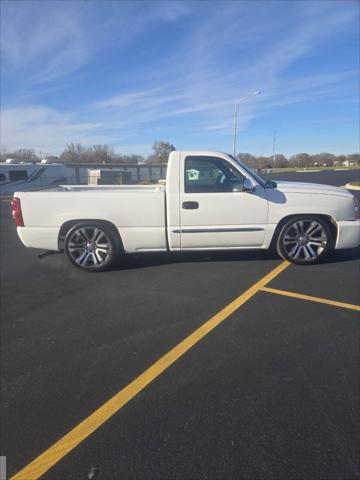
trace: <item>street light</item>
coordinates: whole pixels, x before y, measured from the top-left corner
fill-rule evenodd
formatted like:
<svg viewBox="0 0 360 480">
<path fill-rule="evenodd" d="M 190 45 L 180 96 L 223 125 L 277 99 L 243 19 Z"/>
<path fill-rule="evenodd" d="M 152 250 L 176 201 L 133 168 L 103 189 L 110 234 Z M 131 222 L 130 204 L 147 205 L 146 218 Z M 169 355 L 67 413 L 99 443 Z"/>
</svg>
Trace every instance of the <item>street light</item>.
<svg viewBox="0 0 360 480">
<path fill-rule="evenodd" d="M 239 99 L 235 101 L 235 107 L 234 126 L 234 130 L 233 149 L 233 154 L 234 158 L 236 154 L 236 146 L 237 126 L 237 120 L 238 104 L 244 100 L 252 96 L 253 95 L 258 95 L 262 93 L 261 91 L 254 91 L 254 92 Z"/>
</svg>

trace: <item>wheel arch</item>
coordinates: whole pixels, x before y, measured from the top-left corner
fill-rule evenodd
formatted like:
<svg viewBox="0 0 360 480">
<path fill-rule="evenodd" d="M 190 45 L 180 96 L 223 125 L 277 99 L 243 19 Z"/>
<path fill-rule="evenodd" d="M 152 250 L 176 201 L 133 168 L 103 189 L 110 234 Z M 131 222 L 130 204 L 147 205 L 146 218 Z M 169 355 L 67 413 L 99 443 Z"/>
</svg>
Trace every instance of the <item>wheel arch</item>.
<svg viewBox="0 0 360 480">
<path fill-rule="evenodd" d="M 75 219 L 64 222 L 61 226 L 58 235 L 58 247 L 61 252 L 64 248 L 64 243 L 66 235 L 72 227 L 83 222 L 102 224 L 106 226 L 112 230 L 118 242 L 119 248 L 122 254 L 124 252 L 124 248 L 121 236 L 119 231 L 115 225 L 111 222 L 106 220 L 98 219 L 90 219 L 86 218 L 84 219 Z"/>
<path fill-rule="evenodd" d="M 329 227 L 335 244 L 336 240 L 337 240 L 338 230 L 337 224 L 334 218 L 329 215 L 312 213 L 310 214 L 302 213 L 304 214 L 291 214 L 284 217 L 279 221 L 275 230 L 272 237 L 270 245 L 270 249 L 276 249 L 276 243 L 283 226 L 290 220 L 294 218 L 306 216 L 309 217 L 317 217 L 325 221 Z"/>
</svg>

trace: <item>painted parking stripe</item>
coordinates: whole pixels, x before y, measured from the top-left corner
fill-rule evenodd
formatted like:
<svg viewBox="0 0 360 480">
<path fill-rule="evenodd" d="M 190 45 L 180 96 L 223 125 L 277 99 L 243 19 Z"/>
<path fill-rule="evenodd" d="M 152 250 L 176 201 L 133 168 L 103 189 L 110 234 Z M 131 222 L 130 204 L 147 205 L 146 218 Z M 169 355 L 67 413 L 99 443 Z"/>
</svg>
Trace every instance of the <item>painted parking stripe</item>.
<svg viewBox="0 0 360 480">
<path fill-rule="evenodd" d="M 183 355 L 257 293 L 263 287 L 287 268 L 290 264 L 284 261 L 207 321 L 157 361 L 134 380 L 91 414 L 73 429 L 50 447 L 29 464 L 11 478 L 10 480 L 37 480 L 52 467 L 95 431 L 125 405 L 173 364 Z"/>
<path fill-rule="evenodd" d="M 320 303 L 326 304 L 337 307 L 354 310 L 356 311 L 360 311 L 360 306 L 331 300 L 318 297 L 311 296 L 288 291 L 280 290 L 264 286 L 259 290 L 266 292 L 284 296 L 315 302 Z"/>
</svg>

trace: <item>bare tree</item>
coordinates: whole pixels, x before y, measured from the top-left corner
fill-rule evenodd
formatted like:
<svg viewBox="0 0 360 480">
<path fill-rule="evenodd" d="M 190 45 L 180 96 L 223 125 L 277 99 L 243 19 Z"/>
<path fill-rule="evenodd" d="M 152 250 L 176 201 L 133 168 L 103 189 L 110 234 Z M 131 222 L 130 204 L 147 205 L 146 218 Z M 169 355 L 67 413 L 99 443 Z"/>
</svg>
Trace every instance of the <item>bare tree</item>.
<svg viewBox="0 0 360 480">
<path fill-rule="evenodd" d="M 347 159 L 350 163 L 359 164 L 360 164 L 360 154 L 358 153 L 354 153 L 346 156 L 346 161 Z"/>
<path fill-rule="evenodd" d="M 274 166 L 276 168 L 284 168 L 290 165 L 286 157 L 282 154 L 276 154 L 273 160 Z"/>
<path fill-rule="evenodd" d="M 84 157 L 85 149 L 81 144 L 72 142 L 72 143 L 67 144 L 66 149 L 61 153 L 60 158 L 62 162 L 66 162 L 79 163 L 83 161 Z"/>
<path fill-rule="evenodd" d="M 78 143 L 71 143 L 66 145 L 66 149 L 62 153 L 60 157 L 61 161 L 65 162 L 80 163 L 95 163 L 99 164 L 104 163 L 109 163 L 113 160 L 114 156 L 113 148 L 107 145 L 95 145 L 91 147 L 85 147 Z"/>
<path fill-rule="evenodd" d="M 66 162 L 70 162 L 102 164 L 120 163 L 125 164 L 136 164 L 144 162 L 144 157 L 132 154 L 130 155 L 116 155 L 112 146 L 98 144 L 90 147 L 85 147 L 77 143 L 69 143 L 60 157 L 61 161 Z"/>
<path fill-rule="evenodd" d="M 238 155 L 237 153 L 237 158 L 242 161 L 248 166 L 253 169 L 255 169 L 259 168 L 258 162 L 256 157 L 254 155 L 247 153 L 239 153 Z"/>
<path fill-rule="evenodd" d="M 40 161 L 40 157 L 38 155 L 37 156 L 34 149 L 20 148 L 22 149 L 18 149 L 11 152 L 3 151 L 5 152 L 1 154 L 2 160 L 6 160 L 8 158 L 13 158 L 19 161 L 30 162 L 36 162 Z"/>
<path fill-rule="evenodd" d="M 114 157 L 114 152 L 113 148 L 107 145 L 95 145 L 85 150 L 84 156 L 86 157 L 86 161 L 92 163 L 99 163 L 103 164 L 112 162 Z"/>
<path fill-rule="evenodd" d="M 268 169 L 273 167 L 272 157 L 260 156 L 258 157 L 257 158 L 258 168 L 263 169 Z"/>
<path fill-rule="evenodd" d="M 275 155 L 275 158 L 264 156 L 257 156 L 247 153 L 240 153 L 236 156 L 251 168 L 255 169 L 282 168 L 289 166 L 299 168 L 303 168 L 318 165 L 324 165 L 331 166 L 340 165 L 347 161 L 352 164 L 360 165 L 360 153 L 355 153 L 344 155 L 336 155 L 326 152 L 311 155 L 303 152 L 293 155 L 288 159 L 282 154 Z M 68 143 L 65 149 L 59 157 L 46 154 L 46 158 L 53 162 L 63 162 L 105 164 L 141 164 L 145 162 L 144 156 L 132 154 L 115 154 L 113 147 L 103 144 L 86 147 L 79 143 Z M 169 155 L 172 151 L 176 150 L 174 145 L 168 142 L 162 141 L 156 141 L 152 147 L 153 153 L 146 158 L 146 163 L 152 164 L 167 163 Z M 1 161 L 5 161 L 8 158 L 14 158 L 15 160 L 29 162 L 39 162 L 40 158 L 33 149 L 22 148 L 9 152 L 4 145 L 1 150 Z"/>
<path fill-rule="evenodd" d="M 292 155 L 289 160 L 290 166 L 295 167 L 304 167 L 312 165 L 312 162 L 309 154 L 305 153 L 297 153 L 299 154 Z"/>
<path fill-rule="evenodd" d="M 161 141 L 157 141 L 153 144 L 152 148 L 154 153 L 147 158 L 147 163 L 167 163 L 169 155 L 171 152 L 176 150 L 177 149 L 173 145 L 168 142 Z"/>
</svg>

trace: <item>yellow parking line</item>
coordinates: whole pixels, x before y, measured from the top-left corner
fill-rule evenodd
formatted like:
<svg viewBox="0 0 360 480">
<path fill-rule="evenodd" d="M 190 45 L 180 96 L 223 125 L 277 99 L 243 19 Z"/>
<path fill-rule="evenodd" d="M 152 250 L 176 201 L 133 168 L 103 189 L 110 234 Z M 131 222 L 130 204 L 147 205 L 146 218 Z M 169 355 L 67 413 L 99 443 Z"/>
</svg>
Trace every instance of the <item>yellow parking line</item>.
<svg viewBox="0 0 360 480">
<path fill-rule="evenodd" d="M 211 318 L 162 357 L 124 388 L 86 418 L 79 424 L 11 478 L 10 480 L 35 480 L 39 478 L 111 417 L 184 354 L 258 292 L 263 287 L 288 267 L 289 263 L 285 261 L 278 266 Z"/>
<path fill-rule="evenodd" d="M 311 296 L 292 292 L 266 287 L 265 286 L 259 289 L 266 292 L 295 298 L 305 300 L 326 304 L 333 306 L 349 309 L 357 311 L 360 311 L 360 306 L 355 305 L 331 300 L 318 297 Z"/>
</svg>

